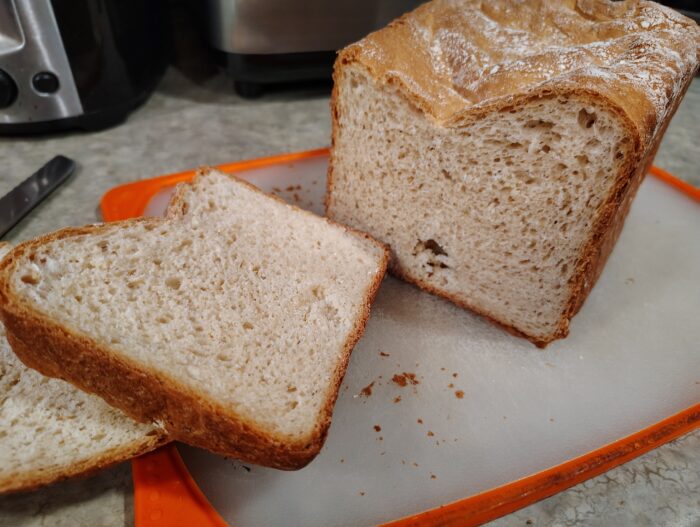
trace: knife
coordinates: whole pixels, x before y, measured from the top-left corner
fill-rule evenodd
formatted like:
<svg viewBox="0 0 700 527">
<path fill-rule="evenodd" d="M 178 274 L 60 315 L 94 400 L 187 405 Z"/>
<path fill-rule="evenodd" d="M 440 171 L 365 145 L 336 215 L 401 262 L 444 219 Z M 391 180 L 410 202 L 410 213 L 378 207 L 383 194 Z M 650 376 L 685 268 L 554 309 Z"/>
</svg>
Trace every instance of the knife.
<svg viewBox="0 0 700 527">
<path fill-rule="evenodd" d="M 74 161 L 66 157 L 60 155 L 55 157 L 0 199 L 0 237 L 4 236 L 12 228 L 38 204 L 66 180 L 67 180 L 74 171 L 76 165 Z"/>
</svg>

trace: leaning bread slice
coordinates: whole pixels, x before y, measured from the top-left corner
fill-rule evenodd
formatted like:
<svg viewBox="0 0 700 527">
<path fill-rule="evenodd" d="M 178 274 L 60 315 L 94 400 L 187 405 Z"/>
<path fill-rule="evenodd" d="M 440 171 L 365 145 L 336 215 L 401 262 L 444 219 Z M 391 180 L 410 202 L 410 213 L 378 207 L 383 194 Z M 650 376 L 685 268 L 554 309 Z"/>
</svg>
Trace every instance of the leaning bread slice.
<svg viewBox="0 0 700 527">
<path fill-rule="evenodd" d="M 350 352 L 364 329 L 371 301 L 387 268 L 387 250 L 373 239 L 280 201 L 231 176 L 215 171 L 204 171 L 190 184 L 178 188 L 166 218 L 148 218 L 60 231 L 18 246 L 0 266 L 0 309 L 10 335 L 28 345 L 16 350 L 23 360 L 48 375 L 62 376 L 88 391 L 96 393 L 140 421 L 161 421 L 171 437 L 215 452 L 264 465 L 286 469 L 298 468 L 309 462 L 321 448 Z"/>
<path fill-rule="evenodd" d="M 698 67 L 700 35 L 697 24 L 667 8 L 647 1 L 570 0 L 515 1 L 433 0 L 340 52 L 335 64 L 333 104 L 333 146 L 328 177 L 327 216 L 365 231 L 392 246 L 392 271 L 404 279 L 484 315 L 541 346 L 567 335 L 570 321 L 597 280 L 621 230 L 627 212 L 671 118 Z"/>
<path fill-rule="evenodd" d="M 164 441 L 163 431 L 153 426 L 137 423 L 95 396 L 84 393 L 66 382 L 45 377 L 22 364 L 12 351 L 5 337 L 4 327 L 0 323 L 0 439 L 0 493 L 26 490 L 67 478 L 91 472 L 122 461 L 151 450 Z M 9 245 L 0 243 L 0 260 L 9 250 Z M 17 340 L 14 345 L 22 346 Z"/>
</svg>

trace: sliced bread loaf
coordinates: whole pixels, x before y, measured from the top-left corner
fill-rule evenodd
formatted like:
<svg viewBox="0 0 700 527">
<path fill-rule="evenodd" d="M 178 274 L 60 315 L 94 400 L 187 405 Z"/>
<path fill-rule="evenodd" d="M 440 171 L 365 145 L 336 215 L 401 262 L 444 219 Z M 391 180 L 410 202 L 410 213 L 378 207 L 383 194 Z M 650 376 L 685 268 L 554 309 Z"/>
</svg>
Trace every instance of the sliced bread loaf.
<svg viewBox="0 0 700 527">
<path fill-rule="evenodd" d="M 165 218 L 152 218 L 63 230 L 18 246 L 0 266 L 0 310 L 11 338 L 28 344 L 16 350 L 24 361 L 46 374 L 65 377 L 85 390 L 96 393 L 140 421 L 159 421 L 173 438 L 222 454 L 273 467 L 293 470 L 309 462 L 320 450 L 331 419 L 331 413 L 352 348 L 364 329 L 372 300 L 386 270 L 388 254 L 386 248 L 369 237 L 282 202 L 227 174 L 205 170 L 190 184 L 179 186 Z"/>
<path fill-rule="evenodd" d="M 26 490 L 74 476 L 88 473 L 125 460 L 150 450 L 164 442 L 164 432 L 155 426 L 137 423 L 96 396 L 88 394 L 61 380 L 48 378 L 26 367 L 13 353 L 5 337 L 4 327 L 0 323 L 0 493 Z M 9 249 L 9 245 L 0 243 L 0 260 Z M 18 341 L 14 345 L 23 346 Z"/>
<path fill-rule="evenodd" d="M 514 1 L 434 0 L 342 51 L 336 61 L 332 104 L 333 145 L 328 176 L 327 216 L 370 233 L 391 246 L 394 274 L 475 311 L 541 346 L 568 334 L 569 323 L 597 279 L 621 229 L 631 201 L 653 157 L 665 129 L 698 66 L 699 28 L 693 21 L 655 3 L 643 1 L 571 0 Z"/>
</svg>

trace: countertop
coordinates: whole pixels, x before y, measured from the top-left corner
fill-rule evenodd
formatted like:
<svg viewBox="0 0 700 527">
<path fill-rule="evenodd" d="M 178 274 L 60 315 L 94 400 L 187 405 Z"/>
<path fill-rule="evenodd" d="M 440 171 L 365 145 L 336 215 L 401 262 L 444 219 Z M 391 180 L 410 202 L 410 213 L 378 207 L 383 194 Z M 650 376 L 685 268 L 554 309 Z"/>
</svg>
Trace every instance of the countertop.
<svg viewBox="0 0 700 527">
<path fill-rule="evenodd" d="M 236 160 L 315 148 L 329 144 L 330 127 L 327 89 L 308 89 L 268 94 L 252 102 L 235 96 L 228 80 L 218 75 L 199 75 L 196 81 L 177 70 L 170 69 L 151 98 L 121 125 L 105 131 L 54 136 L 0 139 L 0 196 L 7 192 L 55 154 L 71 156 L 80 163 L 76 174 L 8 235 L 7 241 L 18 242 L 63 226 L 78 225 L 101 220 L 97 206 L 102 194 L 118 184 L 208 164 L 213 165 Z M 532 525 L 579 526 L 700 526 L 700 429 L 587 482 L 489 524 L 500 527 Z M 36 492 L 0 498 L 0 527 L 58 526 L 121 527 L 133 525 L 133 505 L 129 463 L 122 464 L 91 478 L 63 483 Z M 656 159 L 655 164 L 700 187 L 700 80 L 696 78 L 667 132 Z"/>
</svg>

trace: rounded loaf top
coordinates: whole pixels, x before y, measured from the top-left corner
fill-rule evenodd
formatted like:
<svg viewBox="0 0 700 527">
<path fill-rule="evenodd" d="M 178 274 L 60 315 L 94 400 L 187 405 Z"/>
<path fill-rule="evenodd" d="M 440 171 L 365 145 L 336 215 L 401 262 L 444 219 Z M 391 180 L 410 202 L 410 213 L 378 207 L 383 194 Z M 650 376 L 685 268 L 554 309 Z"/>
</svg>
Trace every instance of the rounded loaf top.
<svg viewBox="0 0 700 527">
<path fill-rule="evenodd" d="M 341 51 L 338 64 L 358 62 L 366 67 L 378 81 L 397 85 L 417 107 L 441 123 L 455 125 L 492 107 L 513 105 L 521 98 L 575 91 L 599 95 L 624 111 L 643 135 L 653 135 L 664 120 L 687 80 L 697 70 L 700 32 L 696 23 L 670 9 L 649 1 L 629 0 L 618 2 L 607 0 L 433 0 Z"/>
</svg>

